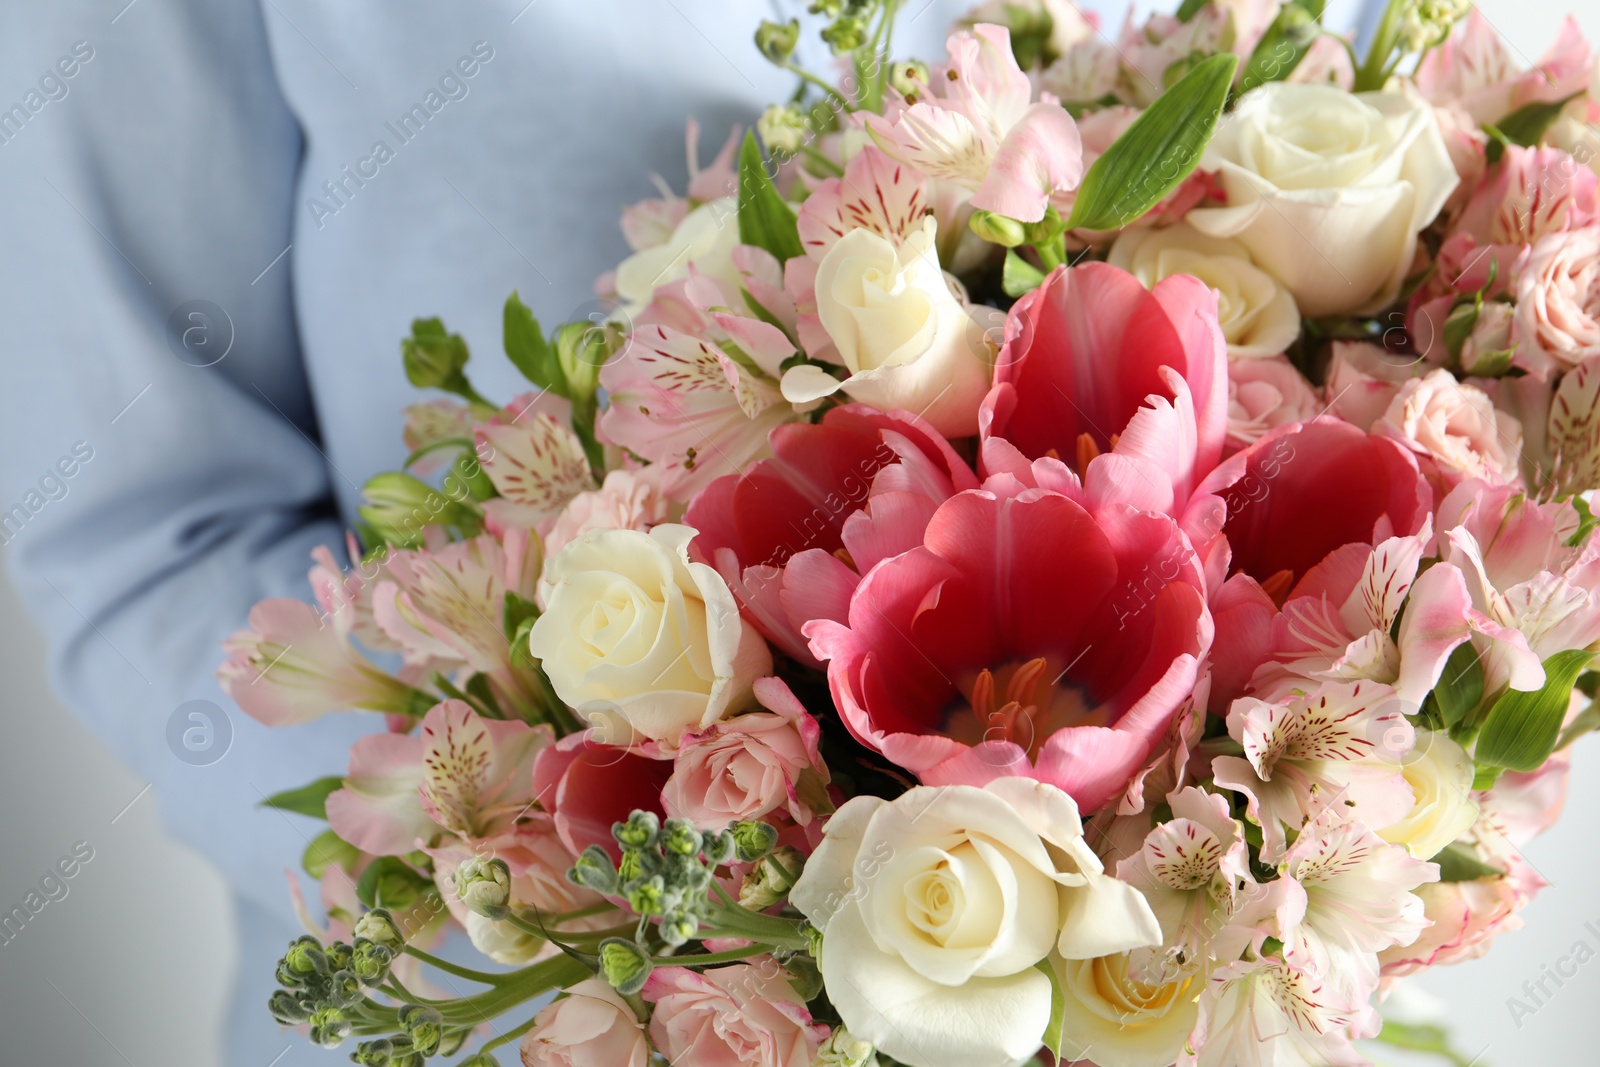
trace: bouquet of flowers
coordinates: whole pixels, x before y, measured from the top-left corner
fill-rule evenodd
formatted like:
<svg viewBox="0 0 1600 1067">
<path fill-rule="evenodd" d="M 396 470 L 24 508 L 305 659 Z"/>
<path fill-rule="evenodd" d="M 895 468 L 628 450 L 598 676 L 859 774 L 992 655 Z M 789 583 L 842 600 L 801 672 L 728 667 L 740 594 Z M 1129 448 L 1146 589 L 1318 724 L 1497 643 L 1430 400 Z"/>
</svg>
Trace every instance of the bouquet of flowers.
<svg viewBox="0 0 1600 1067">
<path fill-rule="evenodd" d="M 990 0 L 954 29 L 936 62 L 894 57 L 895 0 L 820 0 L 812 6 L 837 66 L 821 74 L 796 62 L 799 23 L 761 25 L 756 46 L 800 86 L 702 168 L 689 124 L 689 188 L 627 207 L 621 226 L 635 252 L 598 283 L 613 311 L 546 332 L 514 293 L 504 307 L 504 352 L 533 388 L 503 404 L 471 386 L 466 342 L 436 319 L 418 320 L 401 347 L 410 382 L 446 394 L 407 409 L 404 470 L 370 480 L 346 568 L 322 548 L 310 574 L 316 602 L 263 601 L 228 647 L 224 687 L 257 720 L 287 727 L 342 708 L 381 712 L 387 727 L 354 744 L 347 773 L 268 800 L 328 822 L 303 857 L 327 917 L 279 961 L 272 1014 L 367 1065 L 409 1065 L 463 1051 L 479 1067 L 516 1041 L 524 1064 L 996 1067 L 1034 1062 L 1130 1067 L 1364 1064 L 1364 1037 L 1449 1052 L 1434 1028 L 1384 1023 L 1376 1006 L 1401 976 L 1481 955 L 1544 883 L 1517 849 L 1558 817 L 1572 740 L 1600 723 L 1589 704 L 1600 637 L 1600 542 L 1585 494 L 1600 483 L 1600 76 L 1576 25 L 1529 71 L 1464 0 L 1392 0 L 1365 55 L 1321 28 L 1322 0 L 1194 0 L 1111 35 L 1064 0 Z M 458 925 L 485 961 L 469 967 L 433 950 Z"/>
</svg>

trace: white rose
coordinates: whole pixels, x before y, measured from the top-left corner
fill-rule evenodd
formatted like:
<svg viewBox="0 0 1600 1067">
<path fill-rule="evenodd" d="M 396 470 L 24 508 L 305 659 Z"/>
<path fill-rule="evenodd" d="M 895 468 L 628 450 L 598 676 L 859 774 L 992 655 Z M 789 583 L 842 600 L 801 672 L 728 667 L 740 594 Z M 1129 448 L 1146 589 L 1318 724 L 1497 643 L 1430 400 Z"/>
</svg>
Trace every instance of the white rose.
<svg viewBox="0 0 1600 1067">
<path fill-rule="evenodd" d="M 1388 842 L 1404 846 L 1414 857 L 1427 860 L 1468 831 L 1477 821 L 1479 810 L 1471 795 L 1474 772 L 1473 760 L 1462 747 L 1443 733 L 1418 730 L 1414 748 L 1404 757 L 1402 772 L 1415 795 L 1415 805 L 1405 818 L 1380 831 L 1379 836 Z"/>
<path fill-rule="evenodd" d="M 1518 462 L 1522 439 L 1521 426 L 1511 415 L 1496 410 L 1490 398 L 1481 389 L 1458 382 L 1448 370 L 1436 369 L 1425 376 L 1407 381 L 1371 430 L 1397 440 L 1415 452 L 1430 457 L 1454 479 L 1475 478 L 1501 485 L 1520 477 Z"/>
<path fill-rule="evenodd" d="M 1202 166 L 1218 171 L 1229 207 L 1194 209 L 1186 219 L 1204 233 L 1237 239 L 1248 248 L 1255 263 L 1275 276 L 1294 294 L 1301 312 L 1308 316 L 1377 310 L 1394 300 L 1412 265 L 1418 232 L 1431 223 L 1459 181 L 1431 107 L 1411 93 L 1393 92 L 1351 94 L 1332 86 L 1271 83 L 1247 92 L 1218 128 Z"/>
<path fill-rule="evenodd" d="M 1052 785 L 1008 776 L 977 786 L 916 787 L 892 801 L 866 796 L 853 798 L 830 818 L 820 844 L 789 898 L 823 934 L 820 965 L 828 997 L 851 1033 L 911 1067 L 1008 1067 L 1031 1059 L 1051 1018 L 1052 982 L 1036 965 L 1055 954 L 1068 959 L 1091 958 L 1160 943 L 1160 927 L 1148 904 L 1136 889 L 1108 875 L 1083 838 L 1078 810 L 1071 797 Z"/>
<path fill-rule="evenodd" d="M 771 657 L 760 635 L 741 618 L 737 603 L 721 577 L 711 567 L 688 560 L 687 547 L 697 531 L 681 524 L 662 524 L 649 531 L 605 530 L 584 534 L 547 562 L 538 590 L 545 607 L 528 637 L 530 653 L 540 660 L 558 696 L 594 724 L 598 741 L 619 746 L 651 738 L 672 749 L 685 729 L 701 729 L 752 702 L 752 682 L 771 671 Z"/>
<path fill-rule="evenodd" d="M 475 913 L 468 913 L 465 922 L 465 928 L 470 941 L 477 950 L 495 961 L 508 966 L 522 966 L 535 960 L 547 943 L 543 939 L 525 932 L 507 921 L 497 921 Z"/>
<path fill-rule="evenodd" d="M 1248 248 L 1237 240 L 1209 236 L 1182 222 L 1160 229 L 1133 229 L 1122 232 L 1110 249 L 1107 261 L 1135 275 L 1148 289 L 1171 275 L 1186 274 L 1199 278 L 1219 296 L 1218 319 L 1232 359 L 1269 357 L 1282 354 L 1300 333 L 1300 314 L 1292 294 L 1273 277 L 1255 265 Z"/>
<path fill-rule="evenodd" d="M 615 289 L 622 302 L 622 311 L 629 316 L 637 315 L 649 302 L 657 288 L 688 276 L 692 264 L 696 271 L 738 286 L 742 282 L 730 255 L 739 242 L 736 197 L 724 197 L 701 205 L 684 218 L 665 242 L 638 252 L 619 263 L 615 273 Z"/>
<path fill-rule="evenodd" d="M 920 415 L 948 437 L 968 436 L 977 432 L 977 411 L 991 380 L 991 346 L 983 330 L 955 295 L 940 266 L 935 238 L 936 224 L 931 217 L 899 246 L 868 228 L 852 230 L 833 244 L 816 269 L 815 296 L 819 319 L 850 375 L 842 382 L 817 365 L 792 367 L 782 378 L 782 393 L 792 403 L 807 403 L 842 389 L 854 399 L 882 410 L 907 410 Z"/>
<path fill-rule="evenodd" d="M 1168 1067 L 1179 1058 L 1198 1017 L 1198 998 L 1204 987 L 1204 976 L 1192 974 L 1164 984 L 1139 980 L 1129 975 L 1129 954 L 1121 953 L 1092 959 L 1055 961 L 1055 970 L 1063 992 L 1063 1062 L 1092 1058 L 1097 1067 Z"/>
</svg>

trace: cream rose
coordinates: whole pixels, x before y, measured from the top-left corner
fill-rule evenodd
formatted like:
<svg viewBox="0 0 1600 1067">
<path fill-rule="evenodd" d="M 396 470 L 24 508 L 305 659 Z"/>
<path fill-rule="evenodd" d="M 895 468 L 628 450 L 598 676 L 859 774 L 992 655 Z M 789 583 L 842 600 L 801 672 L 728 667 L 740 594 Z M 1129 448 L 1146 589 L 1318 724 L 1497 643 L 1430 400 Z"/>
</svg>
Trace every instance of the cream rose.
<svg viewBox="0 0 1600 1067">
<path fill-rule="evenodd" d="M 1415 452 L 1433 459 L 1449 482 L 1474 477 L 1496 485 L 1519 479 L 1518 457 L 1522 439 L 1521 426 L 1511 415 L 1496 410 L 1490 398 L 1481 389 L 1458 382 L 1450 372 L 1440 369 L 1404 383 L 1372 430 L 1397 440 Z"/>
<path fill-rule="evenodd" d="M 1404 758 L 1402 772 L 1415 797 L 1415 805 L 1405 818 L 1380 831 L 1379 836 L 1391 843 L 1404 846 L 1414 857 L 1427 860 L 1468 831 L 1477 821 L 1479 810 L 1471 795 L 1474 772 L 1473 760 L 1462 747 L 1443 733 L 1418 730 L 1415 745 Z"/>
<path fill-rule="evenodd" d="M 1169 1067 L 1179 1058 L 1198 1017 L 1198 998 L 1204 987 L 1204 976 L 1195 974 L 1164 983 L 1143 982 L 1129 975 L 1129 954 L 1124 953 L 1083 960 L 1055 960 L 1054 967 L 1063 992 L 1063 1062 L 1092 1058 L 1097 1067 Z"/>
<path fill-rule="evenodd" d="M 1351 94 L 1332 86 L 1271 83 L 1248 92 L 1221 124 L 1208 149 L 1203 167 L 1218 171 L 1229 207 L 1194 209 L 1186 218 L 1196 228 L 1213 236 L 1232 237 L 1248 248 L 1255 263 L 1281 281 L 1294 295 L 1302 313 L 1309 316 L 1377 310 L 1395 299 L 1413 260 L 1418 232 L 1433 220 L 1459 180 L 1430 106 L 1412 94 L 1397 92 Z"/>
<path fill-rule="evenodd" d="M 1600 225 L 1550 234 L 1535 244 L 1529 259 L 1519 277 L 1513 336 L 1517 344 L 1515 362 L 1543 380 L 1600 352 Z"/>
<path fill-rule="evenodd" d="M 1300 332 L 1300 315 L 1292 294 L 1269 274 L 1254 265 L 1249 249 L 1238 241 L 1206 235 L 1181 222 L 1165 228 L 1126 230 L 1117 238 L 1108 255 L 1108 262 L 1134 274 L 1148 289 L 1171 275 L 1186 274 L 1199 278 L 1218 295 L 1218 319 L 1231 359 L 1260 358 L 1282 354 Z"/>
<path fill-rule="evenodd" d="M 817 266 L 815 297 L 819 321 L 834 344 L 849 375 L 842 382 L 821 367 L 807 364 L 791 368 L 782 378 L 782 393 L 792 403 L 807 403 L 842 389 L 853 399 L 883 410 L 907 410 L 919 414 L 941 432 L 953 438 L 977 433 L 977 411 L 990 383 L 992 346 L 983 328 L 971 315 L 941 270 L 935 241 L 936 225 L 931 217 L 900 245 L 868 229 L 854 229 L 835 242 Z"/>
<path fill-rule="evenodd" d="M 911 1067 L 1008 1067 L 1033 1057 L 1051 1016 L 1052 981 L 1035 966 L 1054 954 L 1073 961 L 1159 944 L 1161 930 L 1147 902 L 1134 888 L 1108 875 L 1084 840 L 1077 806 L 1065 792 L 1045 783 L 1007 776 L 982 786 L 916 787 L 892 801 L 863 796 L 850 800 L 827 822 L 825 836 L 790 894 L 790 900 L 823 934 L 820 965 L 828 997 L 852 1033 Z"/>
<path fill-rule="evenodd" d="M 615 289 L 622 302 L 622 311 L 628 316 L 637 315 L 649 302 L 658 287 L 688 276 L 691 265 L 699 273 L 730 282 L 735 288 L 742 283 L 730 256 L 739 242 L 736 197 L 724 197 L 704 204 L 692 211 L 679 223 L 665 242 L 638 252 L 621 262 L 615 271 Z"/>
<path fill-rule="evenodd" d="M 545 609 L 528 636 L 529 651 L 541 661 L 558 696 L 594 725 L 597 740 L 618 746 L 653 739 L 670 751 L 686 729 L 702 729 L 751 703 L 753 681 L 770 672 L 771 657 L 761 636 L 741 618 L 737 603 L 721 577 L 711 567 L 689 561 L 687 547 L 697 531 L 679 524 L 661 524 L 648 531 L 610 530 L 587 533 L 548 561 L 538 589 Z"/>
</svg>

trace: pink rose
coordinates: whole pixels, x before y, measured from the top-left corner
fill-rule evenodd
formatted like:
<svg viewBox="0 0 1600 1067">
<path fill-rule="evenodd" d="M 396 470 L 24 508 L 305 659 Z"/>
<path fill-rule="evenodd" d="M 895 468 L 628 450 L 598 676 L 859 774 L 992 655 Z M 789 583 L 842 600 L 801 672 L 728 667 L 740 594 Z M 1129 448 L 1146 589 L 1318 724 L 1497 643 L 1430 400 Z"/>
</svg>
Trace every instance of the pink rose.
<svg viewBox="0 0 1600 1067">
<path fill-rule="evenodd" d="M 1457 382 L 1451 372 L 1439 369 L 1403 385 L 1374 429 L 1433 462 L 1443 483 L 1449 487 L 1468 477 L 1496 484 L 1516 482 L 1520 477 L 1517 458 L 1521 443 L 1521 425 L 1507 413 L 1497 412 L 1488 396 L 1477 388 Z"/>
<path fill-rule="evenodd" d="M 750 712 L 715 724 L 703 732 L 687 735 L 680 744 L 672 775 L 661 792 L 667 814 L 688 819 L 698 828 L 719 830 L 737 821 L 760 819 L 782 809 L 800 825 L 810 824 L 826 801 L 827 771 L 817 751 L 821 728 L 780 679 L 766 677 L 755 682 L 756 697 L 767 711 Z"/>
<path fill-rule="evenodd" d="M 1577 230 L 1548 234 L 1536 244 L 1519 280 L 1514 335 L 1517 341 L 1516 364 L 1542 379 L 1600 353 L 1600 225 L 1591 225 Z"/>
<path fill-rule="evenodd" d="M 669 1062 L 706 1067 L 804 1067 L 812 1062 L 819 1044 L 828 1036 L 828 1027 L 815 1025 L 804 1003 L 772 957 L 760 957 L 756 963 L 713 968 L 701 973 L 675 966 L 655 969 L 641 993 L 655 1008 L 649 1026 L 651 1040 Z"/>
<path fill-rule="evenodd" d="M 668 503 L 662 495 L 656 478 L 647 471 L 614 470 L 608 473 L 600 489 L 580 493 L 569 502 L 544 536 L 545 556 L 553 557 L 572 541 L 593 530 L 633 529 L 643 531 L 668 519 Z"/>
<path fill-rule="evenodd" d="M 1420 376 L 1427 368 L 1418 357 L 1392 352 L 1380 345 L 1364 342 L 1335 341 L 1333 345 L 1333 354 L 1326 388 L 1329 409 L 1335 414 L 1365 431 L 1370 431 L 1383 416 L 1405 383 Z"/>
<path fill-rule="evenodd" d="M 1247 447 L 1271 429 L 1287 423 L 1309 421 L 1323 409 L 1321 401 L 1309 381 L 1282 355 L 1266 358 L 1248 359 L 1231 362 L 1229 366 L 1229 405 L 1226 446 L 1231 451 Z"/>
<path fill-rule="evenodd" d="M 613 988 L 600 979 L 588 979 L 570 988 L 565 996 L 552 1002 L 538 1014 L 535 1027 L 522 1041 L 522 1063 L 528 1067 L 646 1067 L 650 1058 L 650 1046 L 643 1027 L 627 1004 Z"/>
</svg>

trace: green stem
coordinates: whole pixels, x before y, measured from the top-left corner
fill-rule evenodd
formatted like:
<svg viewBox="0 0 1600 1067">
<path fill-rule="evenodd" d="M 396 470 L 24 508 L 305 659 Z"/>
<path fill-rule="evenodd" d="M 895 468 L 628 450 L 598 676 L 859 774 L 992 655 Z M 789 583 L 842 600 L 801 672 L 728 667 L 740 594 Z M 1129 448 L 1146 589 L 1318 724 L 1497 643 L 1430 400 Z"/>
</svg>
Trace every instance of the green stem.
<svg viewBox="0 0 1600 1067">
<path fill-rule="evenodd" d="M 492 986 L 502 986 L 510 975 L 506 974 L 493 974 L 474 970 L 456 965 L 408 944 L 403 950 L 408 954 L 442 971 L 464 979 Z"/>
<path fill-rule="evenodd" d="M 766 943 L 779 948 L 805 949 L 807 943 L 799 921 L 761 914 L 735 904 L 714 910 L 710 920 L 719 936 L 733 936 Z"/>
<path fill-rule="evenodd" d="M 782 68 L 796 75 L 806 82 L 820 88 L 838 104 L 844 111 L 853 111 L 855 107 L 831 85 L 824 80 L 792 62 L 788 61 L 782 64 Z"/>
<path fill-rule="evenodd" d="M 671 956 L 653 957 L 652 962 L 658 966 L 699 966 L 738 961 L 769 952 L 776 946 L 758 943 L 741 949 L 726 950 L 722 952 L 684 956 Z"/>
<path fill-rule="evenodd" d="M 837 177 L 842 177 L 844 173 L 843 167 L 810 145 L 802 145 L 801 150 L 809 161 L 823 170 L 825 174 Z"/>
<path fill-rule="evenodd" d="M 477 1024 L 547 991 L 565 987 L 592 976 L 590 969 L 579 961 L 563 954 L 504 976 L 505 981 L 498 987 L 438 1008 L 446 1022 Z"/>
<path fill-rule="evenodd" d="M 484 1044 L 480 1049 L 479 1053 L 488 1053 L 501 1046 L 511 1043 L 531 1029 L 536 1023 L 539 1016 L 536 1015 L 515 1028 Z"/>
<path fill-rule="evenodd" d="M 1376 30 L 1365 61 L 1357 70 L 1354 86 L 1355 92 L 1381 90 L 1386 77 L 1385 71 L 1398 39 L 1402 12 L 1410 0 L 1390 0 Z"/>
</svg>

